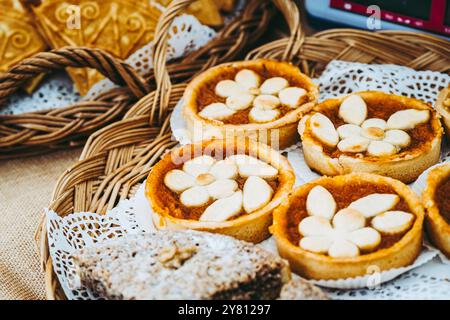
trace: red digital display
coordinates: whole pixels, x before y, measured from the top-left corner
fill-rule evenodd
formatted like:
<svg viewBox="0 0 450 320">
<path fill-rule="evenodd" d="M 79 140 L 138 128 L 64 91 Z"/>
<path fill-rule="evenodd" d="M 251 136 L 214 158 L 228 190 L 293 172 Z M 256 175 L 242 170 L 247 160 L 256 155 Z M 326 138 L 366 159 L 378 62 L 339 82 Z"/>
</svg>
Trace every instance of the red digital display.
<svg viewBox="0 0 450 320">
<path fill-rule="evenodd" d="M 349 1 L 343 0 L 331 0 L 329 5 L 333 8 L 368 16 L 372 14 L 367 12 L 368 7 L 372 5 L 378 5 L 381 10 L 381 19 L 388 22 L 404 25 L 410 27 L 447 35 L 450 35 L 450 0 L 353 0 Z"/>
</svg>

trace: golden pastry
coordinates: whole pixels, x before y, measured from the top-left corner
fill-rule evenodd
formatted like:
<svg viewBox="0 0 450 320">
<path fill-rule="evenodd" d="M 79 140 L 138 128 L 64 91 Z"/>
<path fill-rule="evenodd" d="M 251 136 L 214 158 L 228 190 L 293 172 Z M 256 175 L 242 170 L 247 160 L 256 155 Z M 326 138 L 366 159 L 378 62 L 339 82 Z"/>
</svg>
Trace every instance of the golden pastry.
<svg viewBox="0 0 450 320">
<path fill-rule="evenodd" d="M 424 102 L 415 99 L 379 92 L 370 91 L 362 92 L 339 98 L 326 100 L 315 107 L 313 111 L 302 119 L 299 125 L 299 132 L 302 138 L 303 150 L 307 164 L 313 169 L 324 175 L 332 176 L 354 172 L 362 172 L 373 173 L 388 176 L 409 183 L 417 179 L 420 174 L 439 160 L 441 143 L 443 131 L 436 112 Z"/>
<path fill-rule="evenodd" d="M 450 136 L 450 87 L 447 88 L 442 90 L 439 95 L 436 104 L 436 109 L 440 115 L 445 128 L 446 128 L 447 136 Z"/>
<path fill-rule="evenodd" d="M 423 201 L 426 211 L 426 224 L 428 233 L 433 243 L 450 259 L 450 163 L 446 163 L 433 169 L 428 176 L 427 186 L 423 193 Z"/>
<path fill-rule="evenodd" d="M 29 13 L 21 4 L 19 0 L 0 0 L 0 73 L 8 71 L 13 66 L 20 62 L 24 59 L 29 57 L 46 49 L 46 43 L 36 30 L 32 16 Z M 27 86 L 27 91 L 32 91 L 39 81 L 39 76 Z"/>
<path fill-rule="evenodd" d="M 357 173 L 348 175 L 322 178 L 298 188 L 274 213 L 274 225 L 270 228 L 275 237 L 280 255 L 289 261 L 293 271 L 304 277 L 311 279 L 340 279 L 366 275 L 375 267 L 380 271 L 407 266 L 415 261 L 421 250 L 422 244 L 422 230 L 424 211 L 419 198 L 404 184 L 397 180 L 367 173 Z"/>
<path fill-rule="evenodd" d="M 38 6 L 31 6 L 40 30 L 52 48 L 59 48 L 67 46 L 84 46 L 101 49 L 121 59 L 126 59 L 138 49 L 149 43 L 153 39 L 154 33 L 161 11 L 146 0 L 133 1 L 129 0 L 107 0 L 103 1 L 81 0 L 43 0 Z M 69 69 L 68 70 L 79 92 L 83 95 L 96 83 L 104 77 L 94 69 Z"/>
<path fill-rule="evenodd" d="M 318 95 L 318 89 L 308 77 L 300 72 L 298 68 L 288 63 L 262 59 L 258 60 L 237 62 L 223 64 L 210 69 L 198 76 L 188 85 L 184 97 L 183 112 L 187 122 L 188 129 L 194 142 L 209 138 L 241 137 L 249 137 L 255 140 L 266 143 L 276 149 L 283 149 L 290 146 L 298 141 L 297 124 L 304 114 L 310 111 L 316 102 Z"/>
<path fill-rule="evenodd" d="M 293 186 L 295 179 L 292 169 L 287 160 L 277 152 L 266 145 L 247 139 L 229 139 L 225 140 L 211 140 L 181 147 L 166 155 L 153 169 L 147 180 L 146 195 L 153 209 L 153 222 L 157 229 L 191 229 L 229 235 L 242 240 L 257 243 L 262 241 L 270 236 L 268 229 L 272 222 L 272 211 L 286 199 Z"/>
<path fill-rule="evenodd" d="M 201 23 L 206 25 L 213 26 L 217 27 L 223 25 L 224 21 L 220 13 L 220 9 L 224 6 L 224 10 L 230 7 L 228 1 L 224 1 L 224 3 L 219 3 L 220 1 L 215 2 L 214 0 L 198 0 L 191 4 L 186 11 L 186 13 L 194 15 Z M 166 7 L 170 4 L 172 0 L 156 0 L 161 4 Z"/>
</svg>

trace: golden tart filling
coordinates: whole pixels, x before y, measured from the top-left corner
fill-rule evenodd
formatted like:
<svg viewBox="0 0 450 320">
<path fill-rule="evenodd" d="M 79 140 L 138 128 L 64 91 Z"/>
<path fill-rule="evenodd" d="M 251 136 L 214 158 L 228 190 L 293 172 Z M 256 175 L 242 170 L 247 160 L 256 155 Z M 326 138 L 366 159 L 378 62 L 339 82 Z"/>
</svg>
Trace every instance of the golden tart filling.
<svg viewBox="0 0 450 320">
<path fill-rule="evenodd" d="M 313 111 L 303 118 L 299 125 L 299 132 L 301 136 L 306 160 L 309 166 L 325 175 L 336 175 L 354 172 L 364 172 L 381 174 L 395 178 L 405 182 L 410 182 L 416 179 L 420 173 L 437 162 L 439 158 L 442 129 L 436 113 L 425 103 L 414 99 L 378 92 L 362 92 L 340 98 L 326 100 L 315 107 Z"/>
<path fill-rule="evenodd" d="M 311 90 L 309 82 L 304 78 L 289 74 L 284 69 L 269 68 L 265 63 L 245 66 L 232 66 L 224 67 L 220 74 L 204 83 L 199 89 L 199 93 L 196 99 L 197 110 L 200 117 L 208 120 L 219 121 L 225 124 L 237 124 L 264 123 L 274 121 L 280 118 L 304 104 L 315 100 L 315 96 L 307 91 Z"/>
<path fill-rule="evenodd" d="M 222 139 L 233 137 L 247 137 L 269 145 L 278 150 L 289 147 L 299 141 L 297 128 L 299 120 L 308 112 L 312 110 L 318 98 L 318 88 L 311 79 L 301 72 L 299 68 L 289 63 L 263 59 L 258 60 L 242 61 L 223 64 L 207 70 L 193 79 L 186 89 L 183 98 L 183 113 L 192 141 L 199 141 L 213 138 Z"/>
<path fill-rule="evenodd" d="M 153 210 L 152 220 L 158 229 L 190 229 L 214 232 L 233 236 L 242 240 L 258 243 L 270 236 L 268 229 L 272 222 L 272 212 L 289 194 L 295 181 L 295 176 L 288 160 L 267 145 L 248 139 L 231 138 L 224 140 L 206 140 L 195 144 L 183 146 L 169 153 L 154 167 L 147 180 L 146 193 Z"/>
<path fill-rule="evenodd" d="M 288 212 L 287 236 L 292 243 L 305 250 L 330 256 L 336 258 L 354 257 L 390 247 L 398 241 L 413 225 L 415 217 L 410 211 L 405 201 L 400 198 L 390 186 L 361 182 L 348 186 L 341 186 L 337 187 L 330 184 L 315 186 L 309 191 L 294 200 Z"/>
<path fill-rule="evenodd" d="M 423 201 L 426 211 L 427 230 L 430 237 L 431 242 L 439 248 L 446 256 L 450 258 L 450 176 L 450 163 L 444 163 L 431 170 L 427 179 L 427 185 L 423 193 Z"/>
<path fill-rule="evenodd" d="M 156 191 L 170 209 L 170 214 L 175 218 L 212 222 L 220 222 L 232 220 L 260 209 L 270 202 L 278 188 L 278 170 L 270 165 L 251 156 L 241 154 L 227 157 L 221 161 L 221 156 L 212 157 L 207 155 L 201 155 L 167 172 L 164 177 L 164 184 Z"/>
<path fill-rule="evenodd" d="M 290 195 L 288 200 L 274 211 L 274 223 L 270 230 L 274 235 L 280 255 L 289 261 L 293 270 L 304 277 L 312 279 L 340 279 L 366 275 L 369 269 L 375 266 L 382 270 L 402 267 L 411 264 L 419 254 L 422 246 L 422 227 L 424 216 L 424 210 L 418 197 L 405 185 L 397 180 L 377 175 L 361 173 L 331 177 L 323 177 L 311 183 L 303 185 L 297 189 Z"/>
<path fill-rule="evenodd" d="M 435 194 L 435 200 L 438 206 L 439 210 L 439 212 L 448 224 L 450 224 L 450 174 L 448 174 L 442 181 L 438 187 Z"/>
</svg>

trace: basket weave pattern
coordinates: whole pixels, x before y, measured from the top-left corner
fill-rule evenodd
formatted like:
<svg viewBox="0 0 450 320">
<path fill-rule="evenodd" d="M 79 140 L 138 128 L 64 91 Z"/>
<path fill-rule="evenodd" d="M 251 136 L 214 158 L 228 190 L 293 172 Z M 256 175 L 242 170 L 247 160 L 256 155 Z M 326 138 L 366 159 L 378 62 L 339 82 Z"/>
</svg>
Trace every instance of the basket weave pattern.
<svg viewBox="0 0 450 320">
<path fill-rule="evenodd" d="M 115 123 L 97 132 L 90 137 L 85 147 L 80 161 L 62 176 L 56 186 L 50 208 L 62 216 L 75 212 L 85 211 L 103 213 L 112 208 L 121 200 L 133 195 L 137 187 L 146 177 L 155 163 L 159 161 L 161 155 L 177 144 L 170 137 L 169 114 L 183 94 L 186 83 L 172 85 L 165 63 L 166 41 L 165 32 L 169 23 L 176 13 L 183 9 L 192 0 L 179 0 L 172 3 L 162 22 L 158 25 L 154 56 L 155 62 L 155 77 L 157 89 L 143 98 L 126 113 L 123 120 Z M 269 43 L 250 52 L 246 59 L 263 58 L 270 58 L 290 61 L 301 68 L 303 72 L 312 77 L 317 77 L 329 62 L 336 59 L 366 63 L 386 63 L 402 65 L 417 69 L 425 69 L 443 72 L 449 72 L 450 43 L 434 37 L 406 32 L 370 32 L 342 29 L 325 31 L 310 37 L 305 37 L 301 28 L 299 11 L 293 1 L 273 0 L 277 7 L 282 11 L 291 30 L 291 36 Z M 63 299 L 64 295 L 53 272 L 48 250 L 45 223 L 37 234 L 37 239 L 40 243 L 42 260 L 46 273 L 46 285 L 49 298 Z"/>
<path fill-rule="evenodd" d="M 29 80 L 43 73 L 47 74 L 68 67 L 88 67 L 96 69 L 115 83 L 124 86 L 99 96 L 96 101 L 82 102 L 60 109 L 17 115 L 0 116 L 0 159 L 11 158 L 27 155 L 32 155 L 57 149 L 64 149 L 81 145 L 88 135 L 122 117 L 125 113 L 138 99 L 155 89 L 157 80 L 154 74 L 148 75 L 143 79 L 128 65 L 99 50 L 84 48 L 65 48 L 39 54 L 23 61 L 8 72 L 0 75 L 0 107 L 6 104 L 10 96 Z M 261 4 L 259 0 L 250 0 L 241 15 L 225 26 L 215 39 L 202 48 L 182 59 L 171 63 L 167 68 L 172 80 L 178 83 L 189 79 L 199 72 L 215 64 L 235 58 L 247 46 L 261 37 L 268 25 L 272 12 L 268 3 Z"/>
</svg>

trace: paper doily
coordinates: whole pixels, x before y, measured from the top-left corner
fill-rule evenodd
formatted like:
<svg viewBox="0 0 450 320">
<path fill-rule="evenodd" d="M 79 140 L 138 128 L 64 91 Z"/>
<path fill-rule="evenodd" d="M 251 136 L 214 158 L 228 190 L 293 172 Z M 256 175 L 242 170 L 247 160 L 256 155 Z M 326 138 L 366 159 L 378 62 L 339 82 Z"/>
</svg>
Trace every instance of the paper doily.
<svg viewBox="0 0 450 320">
<path fill-rule="evenodd" d="M 128 200 L 122 200 L 117 207 L 103 216 L 90 213 L 76 213 L 62 218 L 52 211 L 47 211 L 47 225 L 50 253 L 53 260 L 54 270 L 68 299 L 95 299 L 99 298 L 88 289 L 81 286 L 74 269 L 71 258 L 71 254 L 82 247 L 92 245 L 102 240 L 132 234 L 155 231 L 151 221 L 151 210 L 144 193 L 144 185 L 140 186 L 135 196 Z M 352 280 L 367 283 L 378 283 L 387 280 L 386 276 L 403 274 L 390 282 L 375 286 L 371 289 L 341 290 L 323 288 L 332 298 L 341 299 L 448 299 L 450 292 L 450 269 L 436 260 L 430 261 L 436 255 L 436 251 L 425 248 L 413 266 L 406 267 L 407 270 L 392 270 L 367 276 L 363 279 Z M 258 245 L 267 250 L 277 254 L 274 238 L 273 237 Z M 319 280 L 316 284 L 323 285 Z M 420 268 L 412 269 L 421 265 Z"/>
</svg>

